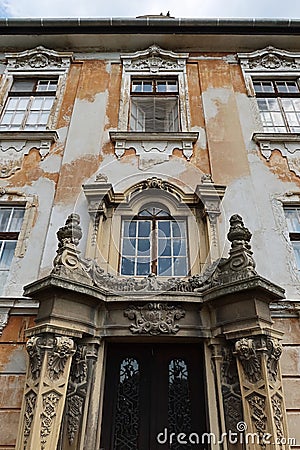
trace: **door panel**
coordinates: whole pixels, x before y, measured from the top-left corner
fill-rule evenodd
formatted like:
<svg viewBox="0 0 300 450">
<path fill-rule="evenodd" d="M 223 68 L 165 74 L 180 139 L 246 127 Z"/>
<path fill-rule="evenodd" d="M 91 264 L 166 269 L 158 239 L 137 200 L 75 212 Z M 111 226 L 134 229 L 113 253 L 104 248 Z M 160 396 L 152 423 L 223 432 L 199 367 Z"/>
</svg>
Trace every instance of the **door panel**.
<svg viewBox="0 0 300 450">
<path fill-rule="evenodd" d="M 201 445 L 189 444 L 189 437 L 191 433 L 196 433 L 200 438 L 205 429 L 205 408 L 203 376 L 204 372 L 202 348 L 200 344 L 182 344 L 178 345 L 170 344 L 108 344 L 103 413 L 101 449 L 108 450 L 159 450 L 200 449 Z M 185 433 L 187 442 L 184 446 L 178 442 L 177 437 L 179 433 Z M 160 442 L 156 439 L 160 432 Z"/>
</svg>

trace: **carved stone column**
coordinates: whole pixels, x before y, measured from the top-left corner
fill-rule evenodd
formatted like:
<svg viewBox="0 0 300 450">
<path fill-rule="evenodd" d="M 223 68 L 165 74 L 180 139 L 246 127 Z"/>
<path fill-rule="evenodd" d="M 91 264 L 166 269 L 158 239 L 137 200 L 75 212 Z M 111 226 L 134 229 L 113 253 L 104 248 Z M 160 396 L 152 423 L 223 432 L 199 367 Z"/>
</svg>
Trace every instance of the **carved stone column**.
<svg viewBox="0 0 300 450">
<path fill-rule="evenodd" d="M 87 428 L 88 416 L 89 412 L 91 391 L 94 380 L 94 368 L 97 357 L 97 353 L 99 345 L 97 341 L 82 340 L 77 344 L 77 348 L 72 361 L 68 386 L 60 441 L 58 449 L 65 450 L 78 450 L 86 448 L 84 444 L 85 437 L 88 432 Z M 95 428 L 93 432 L 95 435 Z"/>
<path fill-rule="evenodd" d="M 57 448 L 61 422 L 65 403 L 70 369 L 72 357 L 74 353 L 74 344 L 73 340 L 65 336 L 57 336 L 46 333 L 41 335 L 31 337 L 27 343 L 27 349 L 29 356 L 29 363 L 25 386 L 25 390 L 21 414 L 21 420 L 19 428 L 19 434 L 17 439 L 16 450 L 53 450 Z"/>
<path fill-rule="evenodd" d="M 236 359 L 233 353 L 233 347 L 230 343 L 220 339 L 220 340 L 214 340 L 212 346 L 212 360 L 214 368 L 216 389 L 219 406 L 219 422 L 218 443 L 221 444 L 223 449 L 241 450 L 244 446 L 238 440 L 233 442 L 233 439 L 229 439 L 229 430 L 235 434 L 237 431 L 237 424 L 243 420 L 243 411 L 239 380 Z"/>
<path fill-rule="evenodd" d="M 222 395 L 226 428 L 226 433 L 230 430 L 236 433 L 239 427 L 239 423 L 243 420 L 243 412 L 242 399 L 239 380 L 237 365 L 233 352 L 232 346 L 228 344 L 222 348 L 221 382 Z M 229 438 L 227 444 L 229 449 L 234 447 L 234 449 L 243 448 L 242 442 L 232 443 Z"/>
<path fill-rule="evenodd" d="M 286 415 L 285 410 L 281 376 L 279 365 L 279 360 L 282 350 L 282 348 L 277 338 L 262 335 L 255 337 L 238 339 L 235 343 L 235 354 L 237 361 L 240 384 L 243 406 L 245 429 L 247 426 L 247 433 L 254 433 L 257 438 L 252 442 L 248 442 L 248 448 L 256 449 L 269 448 L 281 450 L 289 447 L 285 443 L 287 439 Z"/>
</svg>

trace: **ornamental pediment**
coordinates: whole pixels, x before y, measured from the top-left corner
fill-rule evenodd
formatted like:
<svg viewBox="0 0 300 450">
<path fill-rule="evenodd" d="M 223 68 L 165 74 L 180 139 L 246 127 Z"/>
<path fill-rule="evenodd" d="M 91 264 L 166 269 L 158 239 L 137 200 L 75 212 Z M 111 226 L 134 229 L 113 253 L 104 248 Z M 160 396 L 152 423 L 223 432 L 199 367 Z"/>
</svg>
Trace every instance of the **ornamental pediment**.
<svg viewBox="0 0 300 450">
<path fill-rule="evenodd" d="M 186 61 L 188 57 L 188 53 L 177 53 L 161 49 L 158 45 L 154 44 L 145 50 L 136 52 L 131 54 L 125 54 L 120 56 L 123 63 L 123 67 L 126 72 L 156 73 L 163 72 L 180 72 L 184 70 L 186 65 Z"/>
<path fill-rule="evenodd" d="M 7 71 L 37 71 L 46 70 L 61 71 L 65 71 L 69 68 L 72 58 L 72 53 L 62 52 L 57 52 L 46 48 L 41 46 L 21 52 L 15 53 L 6 53 L 7 67 Z"/>
<path fill-rule="evenodd" d="M 300 70 L 300 54 L 283 50 L 268 46 L 266 48 L 249 53 L 238 53 L 238 57 L 242 68 L 246 71 L 257 71 L 290 70 Z"/>
</svg>

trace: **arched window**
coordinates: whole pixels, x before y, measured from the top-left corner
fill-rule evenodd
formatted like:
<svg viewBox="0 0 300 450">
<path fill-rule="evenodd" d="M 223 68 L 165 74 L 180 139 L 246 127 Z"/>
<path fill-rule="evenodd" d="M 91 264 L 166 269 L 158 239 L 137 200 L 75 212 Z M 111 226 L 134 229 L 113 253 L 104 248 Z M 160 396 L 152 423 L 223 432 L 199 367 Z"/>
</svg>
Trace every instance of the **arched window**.
<svg viewBox="0 0 300 450">
<path fill-rule="evenodd" d="M 185 218 L 176 218 L 172 217 L 166 207 L 159 205 L 145 205 L 133 219 L 122 219 L 122 233 L 121 252 L 120 273 L 123 275 L 145 276 L 153 273 L 160 276 L 184 276 L 188 274 L 187 230 Z"/>
</svg>

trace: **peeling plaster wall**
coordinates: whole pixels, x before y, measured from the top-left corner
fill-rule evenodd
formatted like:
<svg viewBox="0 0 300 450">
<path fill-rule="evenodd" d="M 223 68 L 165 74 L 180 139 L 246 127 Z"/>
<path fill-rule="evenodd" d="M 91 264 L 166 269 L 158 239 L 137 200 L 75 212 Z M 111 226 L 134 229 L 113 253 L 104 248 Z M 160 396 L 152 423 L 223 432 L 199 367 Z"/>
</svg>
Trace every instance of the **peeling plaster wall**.
<svg viewBox="0 0 300 450">
<path fill-rule="evenodd" d="M 5 296 L 22 296 L 22 286 L 50 273 L 57 246 L 56 232 L 64 223 L 67 216 L 73 211 L 80 214 L 83 233 L 80 248 L 84 255 L 87 246 L 89 223 L 88 205 L 81 186 L 88 182 L 94 182 L 96 174 L 100 172 L 106 175 L 116 192 L 122 192 L 134 184 L 149 177 L 156 176 L 175 183 L 187 193 L 192 193 L 204 174 L 211 173 L 215 183 L 227 185 L 219 220 L 219 233 L 220 247 L 224 257 L 228 253 L 228 244 L 226 237 L 229 217 L 236 213 L 242 215 L 245 225 L 253 232 L 252 247 L 259 274 L 284 287 L 288 299 L 299 299 L 300 282 L 277 199 L 290 191 L 300 191 L 300 179 L 289 169 L 286 159 L 278 152 L 274 152 L 268 163 L 252 139 L 253 132 L 258 131 L 260 126 L 256 100 L 247 96 L 240 68 L 237 64 L 230 64 L 219 56 L 209 55 L 209 59 L 193 60 L 187 64 L 187 73 L 190 107 L 191 130 L 201 133 L 190 162 L 176 149 L 169 160 L 141 169 L 138 157 L 130 150 L 119 160 L 115 158 L 113 145 L 110 141 L 109 132 L 117 129 L 120 97 L 121 75 L 121 65 L 116 62 L 118 55 L 97 54 L 96 61 L 91 53 L 83 58 L 77 53 L 75 62 L 71 67 L 57 124 L 59 139 L 52 147 L 49 153 L 43 160 L 37 150 L 33 149 L 24 158 L 22 168 L 9 178 L 3 180 L 3 186 L 8 189 L 17 189 L 28 195 L 37 195 L 37 209 L 35 221 L 30 232 L 24 257 L 14 259 L 5 292 Z M 2 387 L 0 393 L 0 449 L 14 448 L 15 430 L 20 406 L 25 367 L 24 344 L 24 318 L 11 317 L 0 340 L 0 379 Z M 285 333 L 284 339 L 285 351 L 283 370 L 291 430 L 296 433 L 299 426 L 300 399 L 292 394 L 299 388 L 299 319 L 275 322 Z"/>
</svg>

